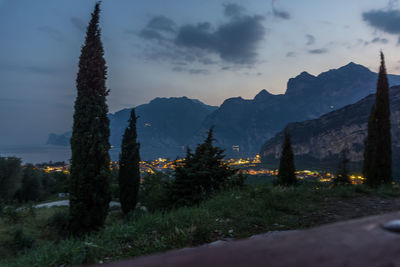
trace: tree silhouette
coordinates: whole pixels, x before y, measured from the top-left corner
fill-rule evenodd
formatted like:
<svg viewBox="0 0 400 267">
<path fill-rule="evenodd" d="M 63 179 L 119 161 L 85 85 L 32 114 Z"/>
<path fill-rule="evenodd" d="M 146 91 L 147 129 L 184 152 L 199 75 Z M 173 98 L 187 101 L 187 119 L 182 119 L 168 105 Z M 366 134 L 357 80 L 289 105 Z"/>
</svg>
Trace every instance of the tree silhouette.
<svg viewBox="0 0 400 267">
<path fill-rule="evenodd" d="M 334 184 L 337 185 L 344 185 L 351 184 L 351 181 L 348 170 L 348 166 L 349 160 L 347 156 L 347 150 L 348 149 L 344 148 L 341 153 L 339 161 L 338 170 L 337 174 L 334 180 Z"/>
<path fill-rule="evenodd" d="M 295 173 L 294 156 L 292 149 L 291 142 L 291 137 L 289 132 L 287 128 L 285 129 L 284 138 L 284 143 L 282 149 L 282 154 L 280 160 L 280 164 L 277 179 L 276 184 L 280 185 L 287 186 L 297 185 L 297 181 Z"/>
<path fill-rule="evenodd" d="M 135 209 L 138 200 L 138 196 L 140 181 L 140 166 L 139 143 L 137 142 L 136 121 L 135 109 L 132 108 L 129 121 L 129 124 L 125 131 L 123 138 L 121 147 L 121 151 L 119 163 L 119 173 L 118 177 L 120 194 L 120 201 L 122 210 L 124 214 L 126 214 Z"/>
<path fill-rule="evenodd" d="M 85 43 L 81 50 L 81 54 L 79 62 L 79 71 L 77 75 L 77 97 L 75 103 L 73 130 L 71 141 L 72 156 L 71 161 L 70 196 L 70 230 L 75 234 L 82 234 L 97 230 L 102 227 L 106 218 L 111 197 L 109 185 L 110 175 L 109 138 L 110 132 L 109 128 L 108 109 L 106 102 L 108 91 L 105 86 L 106 74 L 106 69 L 99 25 L 100 2 L 97 2 L 87 29 Z"/>
<path fill-rule="evenodd" d="M 364 163 L 363 169 L 367 184 L 374 186 L 376 186 L 382 183 L 392 183 L 392 159 L 391 136 L 390 108 L 389 91 L 389 87 L 385 65 L 384 56 L 381 51 L 381 62 L 377 86 L 375 104 L 371 110 L 371 112 L 368 123 L 368 135 L 365 142 Z"/>
<path fill-rule="evenodd" d="M 204 142 L 196 147 L 195 153 L 192 153 L 188 147 L 186 157 L 183 163 L 175 169 L 175 180 L 172 186 L 171 197 L 173 204 L 179 206 L 196 204 L 210 196 L 211 193 L 219 191 L 224 185 L 228 181 L 229 177 L 236 173 L 236 170 L 231 169 L 222 161 L 224 157 L 222 149 L 213 145 L 213 127 L 211 127 Z"/>
</svg>

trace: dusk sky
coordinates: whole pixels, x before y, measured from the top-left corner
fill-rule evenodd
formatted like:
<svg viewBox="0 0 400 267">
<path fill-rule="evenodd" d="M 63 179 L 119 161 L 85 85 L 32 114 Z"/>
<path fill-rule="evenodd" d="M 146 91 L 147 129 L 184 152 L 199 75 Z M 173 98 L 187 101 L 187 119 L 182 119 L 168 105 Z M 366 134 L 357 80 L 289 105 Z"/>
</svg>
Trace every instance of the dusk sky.
<svg viewBox="0 0 400 267">
<path fill-rule="evenodd" d="M 351 61 L 364 65 L 376 72 L 379 66 L 379 51 L 384 50 L 389 73 L 400 74 L 400 6 L 397 1 L 377 0 L 344 0 L 328 1 L 306 0 L 252 0 L 230 1 L 208 0 L 103 0 L 102 5 L 101 21 L 102 37 L 108 69 L 107 87 L 111 90 L 108 100 L 110 112 L 147 103 L 155 97 L 173 97 L 184 96 L 197 99 L 212 105 L 220 105 L 226 98 L 238 96 L 251 99 L 263 88 L 274 94 L 284 93 L 288 79 L 304 71 L 317 75 L 322 72 L 345 65 Z M 75 82 L 80 51 L 85 37 L 85 29 L 94 5 L 95 0 L 0 0 L 0 144 L 44 144 L 49 132 L 61 133 L 71 128 L 74 101 L 76 93 Z"/>
</svg>

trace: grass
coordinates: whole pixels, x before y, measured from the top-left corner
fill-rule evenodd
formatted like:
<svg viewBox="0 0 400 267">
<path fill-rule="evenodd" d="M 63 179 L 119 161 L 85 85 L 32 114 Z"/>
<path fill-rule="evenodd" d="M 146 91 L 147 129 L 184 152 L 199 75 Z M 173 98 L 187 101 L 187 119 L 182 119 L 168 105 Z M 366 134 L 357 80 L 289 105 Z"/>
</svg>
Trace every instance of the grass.
<svg viewBox="0 0 400 267">
<path fill-rule="evenodd" d="M 88 263 L 108 262 L 126 258 L 190 246 L 195 246 L 225 238 L 243 238 L 256 234 L 274 230 L 283 230 L 307 228 L 318 224 L 314 215 L 323 212 L 323 203 L 325 198 L 338 198 L 345 199 L 366 196 L 376 196 L 391 198 L 400 196 L 400 189 L 396 187 L 382 187 L 378 189 L 372 189 L 362 186 L 337 187 L 333 188 L 320 183 L 307 183 L 295 188 L 273 187 L 269 185 L 249 185 L 242 189 L 225 191 L 196 207 L 187 207 L 166 212 L 144 213 L 139 211 L 133 214 L 130 219 L 123 219 L 119 211 L 114 211 L 110 213 L 105 226 L 102 231 L 90 235 L 80 240 L 72 238 L 68 239 L 57 239 L 55 232 L 47 226 L 49 219 L 57 212 L 61 211 L 66 208 L 39 209 L 34 217 L 27 211 L 23 211 L 23 216 L 17 224 L 10 225 L 5 218 L 0 219 L 0 228 L 1 244 L 0 255 L 3 259 L 0 266 L 50 266 L 73 265 Z M 32 237 L 35 241 L 32 248 L 15 254 L 7 245 L 13 240 L 12 232 L 16 227 L 22 228 L 28 237 Z"/>
</svg>

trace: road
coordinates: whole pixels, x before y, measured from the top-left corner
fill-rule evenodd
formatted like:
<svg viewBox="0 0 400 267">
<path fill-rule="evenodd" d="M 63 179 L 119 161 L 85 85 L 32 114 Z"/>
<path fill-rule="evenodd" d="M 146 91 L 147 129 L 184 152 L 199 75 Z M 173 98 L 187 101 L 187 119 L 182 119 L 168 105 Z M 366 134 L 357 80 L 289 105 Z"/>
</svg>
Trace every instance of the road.
<svg viewBox="0 0 400 267">
<path fill-rule="evenodd" d="M 33 206 L 36 208 L 42 208 L 46 207 L 48 208 L 58 206 L 69 206 L 69 200 L 60 200 L 62 201 L 57 201 L 40 204 Z M 109 208 L 116 207 L 120 207 L 120 203 L 115 201 L 111 201 L 109 205 L 111 207 Z"/>
</svg>

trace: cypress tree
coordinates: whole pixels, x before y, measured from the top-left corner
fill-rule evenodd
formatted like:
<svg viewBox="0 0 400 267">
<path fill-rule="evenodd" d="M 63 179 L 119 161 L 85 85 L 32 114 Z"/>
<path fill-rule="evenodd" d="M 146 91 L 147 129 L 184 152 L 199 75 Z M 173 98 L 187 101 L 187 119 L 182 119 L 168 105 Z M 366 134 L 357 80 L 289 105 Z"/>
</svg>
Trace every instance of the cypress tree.
<svg viewBox="0 0 400 267">
<path fill-rule="evenodd" d="M 292 149 L 291 143 L 291 139 L 290 134 L 287 128 L 285 129 L 284 138 L 284 143 L 282 149 L 282 154 L 280 159 L 280 163 L 278 173 L 276 184 L 280 185 L 287 186 L 297 185 L 297 181 L 295 173 L 294 156 Z"/>
<path fill-rule="evenodd" d="M 363 171 L 366 178 L 366 183 L 372 186 L 376 186 L 382 183 L 392 183 L 392 159 L 391 136 L 390 108 L 389 91 L 389 87 L 383 54 L 381 51 L 381 62 L 377 85 L 375 104 L 371 110 L 371 112 L 368 123 L 368 135 L 365 142 L 364 161 Z"/>
<path fill-rule="evenodd" d="M 334 180 L 334 184 L 337 185 L 341 184 L 342 185 L 352 184 L 351 183 L 351 182 L 348 171 L 348 166 L 349 160 L 347 156 L 347 150 L 346 148 L 342 150 L 339 162 L 338 171 L 336 176 Z"/>
<path fill-rule="evenodd" d="M 136 121 L 135 109 L 132 108 L 128 126 L 125 131 L 123 138 L 121 147 L 121 151 L 119 163 L 119 176 L 118 176 L 120 195 L 120 201 L 122 210 L 124 214 L 126 214 L 135 209 L 137 203 L 140 181 L 140 166 L 139 143 L 137 142 Z"/>
<path fill-rule="evenodd" d="M 79 69 L 76 82 L 77 86 L 77 97 L 75 103 L 73 130 L 71 141 L 72 156 L 71 160 L 69 225 L 72 233 L 81 234 L 97 230 L 102 227 L 106 218 L 111 197 L 110 190 L 110 159 L 108 151 L 110 147 L 109 140 L 110 131 L 109 129 L 108 108 L 106 104 L 106 97 L 108 93 L 105 84 L 107 71 L 105 63 L 99 23 L 100 3 L 97 2 L 87 29 L 85 43 L 81 50 L 81 54 L 79 62 Z"/>
<path fill-rule="evenodd" d="M 378 179 L 383 183 L 392 183 L 392 159 L 391 136 L 390 108 L 389 93 L 389 87 L 385 65 L 383 53 L 381 51 L 381 62 L 378 80 L 376 95 L 376 122 L 377 136 L 376 159 L 377 161 L 376 166 L 378 175 Z"/>
</svg>

